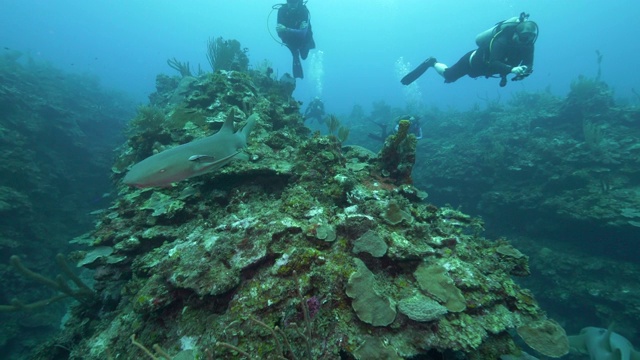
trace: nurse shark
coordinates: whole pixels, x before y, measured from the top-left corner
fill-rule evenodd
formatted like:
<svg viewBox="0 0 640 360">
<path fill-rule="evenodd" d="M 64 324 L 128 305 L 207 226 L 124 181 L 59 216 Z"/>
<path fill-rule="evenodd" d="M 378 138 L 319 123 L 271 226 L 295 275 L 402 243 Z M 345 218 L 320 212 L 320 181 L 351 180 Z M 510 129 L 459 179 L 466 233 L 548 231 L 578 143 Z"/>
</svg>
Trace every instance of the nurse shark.
<svg viewBox="0 0 640 360">
<path fill-rule="evenodd" d="M 175 182 L 214 171 L 225 165 L 235 158 L 243 158 L 241 152 L 246 146 L 247 139 L 259 116 L 255 113 L 248 118 L 245 127 L 234 133 L 233 123 L 235 111 L 230 111 L 221 129 L 213 135 L 171 148 L 151 156 L 132 166 L 123 180 L 124 184 L 138 188 L 157 187 L 166 187 Z"/>
</svg>

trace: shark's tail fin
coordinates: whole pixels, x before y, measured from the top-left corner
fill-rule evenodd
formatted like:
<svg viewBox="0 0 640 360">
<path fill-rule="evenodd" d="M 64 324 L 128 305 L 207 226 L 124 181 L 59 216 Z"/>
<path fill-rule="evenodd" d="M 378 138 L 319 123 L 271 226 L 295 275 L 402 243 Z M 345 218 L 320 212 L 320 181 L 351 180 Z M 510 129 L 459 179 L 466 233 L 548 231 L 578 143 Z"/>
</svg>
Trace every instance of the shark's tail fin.
<svg viewBox="0 0 640 360">
<path fill-rule="evenodd" d="M 253 128 L 254 127 L 256 122 L 259 118 L 259 117 L 258 113 L 254 113 L 247 118 L 247 122 L 243 128 L 242 128 L 241 132 L 244 136 L 245 140 L 247 139 Z"/>
</svg>

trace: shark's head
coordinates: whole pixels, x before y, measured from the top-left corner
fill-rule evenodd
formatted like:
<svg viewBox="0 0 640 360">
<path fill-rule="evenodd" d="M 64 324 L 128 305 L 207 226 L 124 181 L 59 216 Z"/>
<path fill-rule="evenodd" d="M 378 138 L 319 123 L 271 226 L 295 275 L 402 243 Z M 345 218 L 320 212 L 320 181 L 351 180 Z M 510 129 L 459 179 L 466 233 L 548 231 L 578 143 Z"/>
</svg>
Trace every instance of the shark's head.
<svg viewBox="0 0 640 360">
<path fill-rule="evenodd" d="M 165 159 L 154 157 L 152 156 L 133 166 L 123 180 L 123 183 L 130 186 L 139 188 L 154 187 L 168 187 L 174 182 L 184 179 L 188 177 L 189 171 L 186 166 L 187 158 L 184 162 L 172 161 L 165 161 Z"/>
</svg>

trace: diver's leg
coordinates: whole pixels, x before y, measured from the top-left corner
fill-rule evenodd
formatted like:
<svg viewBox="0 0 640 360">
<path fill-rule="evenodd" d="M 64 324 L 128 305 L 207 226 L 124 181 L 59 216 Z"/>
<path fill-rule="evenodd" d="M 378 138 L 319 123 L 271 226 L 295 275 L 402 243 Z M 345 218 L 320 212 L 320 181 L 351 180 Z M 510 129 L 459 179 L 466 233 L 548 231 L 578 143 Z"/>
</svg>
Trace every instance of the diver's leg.
<svg viewBox="0 0 640 360">
<path fill-rule="evenodd" d="M 308 57 L 308 56 L 310 49 L 306 46 L 300 49 L 300 55 L 303 61 L 304 60 Z"/>
<path fill-rule="evenodd" d="M 444 78 L 444 73 L 448 68 L 448 66 L 446 64 L 437 62 L 437 63 L 434 64 L 434 68 L 438 74 Z"/>
<path fill-rule="evenodd" d="M 301 46 L 300 50 L 302 59 L 305 60 L 308 56 L 310 49 L 315 49 L 316 46 L 313 38 L 313 34 L 311 28 L 310 26 L 305 43 Z"/>
<path fill-rule="evenodd" d="M 460 78 L 464 76 L 469 74 L 471 69 L 470 62 L 470 56 L 476 51 L 470 51 L 460 58 L 453 66 L 449 67 L 442 63 L 437 63 L 433 66 L 439 74 L 445 79 L 445 83 L 449 83 L 454 82 Z"/>
<path fill-rule="evenodd" d="M 298 78 L 302 79 L 303 77 L 303 72 L 300 57 L 300 51 L 297 49 L 293 50 L 292 48 L 293 64 L 292 69 L 294 78 Z"/>
</svg>

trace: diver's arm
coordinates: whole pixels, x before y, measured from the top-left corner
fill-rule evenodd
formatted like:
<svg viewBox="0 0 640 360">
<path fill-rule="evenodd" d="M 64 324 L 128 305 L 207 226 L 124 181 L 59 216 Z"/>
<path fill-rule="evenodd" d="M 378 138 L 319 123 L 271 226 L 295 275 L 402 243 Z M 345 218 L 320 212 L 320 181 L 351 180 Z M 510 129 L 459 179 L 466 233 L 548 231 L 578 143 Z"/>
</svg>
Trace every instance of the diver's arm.
<svg viewBox="0 0 640 360">
<path fill-rule="evenodd" d="M 300 29 L 286 28 L 284 30 L 285 33 L 291 34 L 297 37 L 304 38 L 306 35 L 308 30 L 308 26 L 305 27 Z"/>
<path fill-rule="evenodd" d="M 310 25 L 309 20 L 310 16 L 307 8 L 304 4 L 301 12 L 297 13 L 296 24 L 299 24 L 297 28 L 288 28 L 287 32 L 297 37 L 302 38 L 306 38 L 308 30 Z"/>
<path fill-rule="evenodd" d="M 308 29 L 309 28 L 307 24 L 305 23 L 302 24 L 300 29 L 291 28 L 284 25 L 280 23 L 278 23 L 276 27 L 276 31 L 280 34 L 285 34 L 285 33 L 292 37 L 304 39 L 307 35 Z"/>
<path fill-rule="evenodd" d="M 304 38 L 307 34 L 309 27 L 309 13 L 305 6 L 303 13 L 298 13 L 288 17 L 284 15 L 283 7 L 279 9 L 278 15 L 278 19 L 277 23 L 276 30 L 281 33 L 286 33 L 296 37 Z"/>
<path fill-rule="evenodd" d="M 523 65 L 527 66 L 527 70 L 526 73 L 528 74 L 532 72 L 533 70 L 534 49 L 534 48 L 533 44 L 532 46 L 527 48 L 523 50 L 523 56 L 522 65 Z"/>
</svg>

